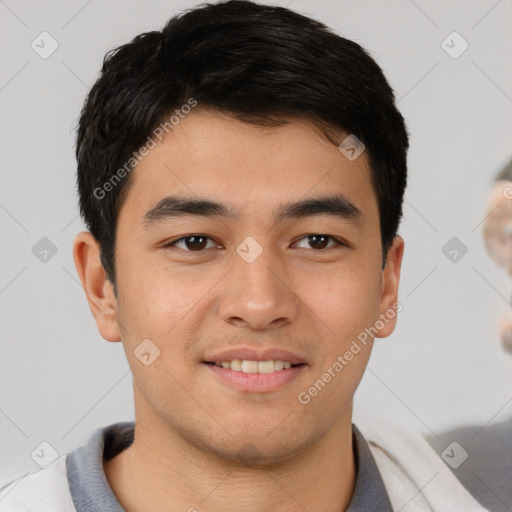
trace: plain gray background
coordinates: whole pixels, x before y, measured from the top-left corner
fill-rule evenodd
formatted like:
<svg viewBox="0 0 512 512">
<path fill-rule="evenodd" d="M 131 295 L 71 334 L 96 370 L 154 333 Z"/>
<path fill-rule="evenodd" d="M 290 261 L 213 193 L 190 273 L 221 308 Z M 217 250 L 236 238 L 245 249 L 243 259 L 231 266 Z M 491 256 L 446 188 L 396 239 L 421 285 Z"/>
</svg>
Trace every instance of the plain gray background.
<svg viewBox="0 0 512 512">
<path fill-rule="evenodd" d="M 403 307 L 394 335 L 376 342 L 372 359 L 356 395 L 356 411 L 370 411 L 430 434 L 463 424 L 489 425 L 512 417 L 512 358 L 501 350 L 495 324 L 509 309 L 511 285 L 504 271 L 495 265 L 484 252 L 481 230 L 486 195 L 494 176 L 512 155 L 512 0 L 358 0 L 272 1 L 316 18 L 368 49 L 387 75 L 410 131 L 409 176 L 404 219 L 400 232 L 406 243 L 400 292 Z M 172 14 L 195 5 L 195 1 L 28 1 L 0 0 L 0 38 L 2 51 L 0 73 L 1 145 L 0 221 L 1 225 L 0 276 L 0 484 L 38 467 L 30 454 L 45 441 L 61 454 L 85 442 L 95 428 L 134 418 L 131 376 L 121 344 L 105 342 L 98 333 L 74 267 L 72 249 L 73 236 L 84 228 L 78 215 L 75 187 L 74 128 L 85 96 L 97 76 L 106 52 L 145 31 L 160 29 Z M 442 42 L 456 30 L 470 46 L 461 56 L 453 58 L 442 48 Z M 60 46 L 45 60 L 30 45 L 45 30 Z M 443 255 L 442 247 L 455 236 L 469 249 L 456 264 Z M 42 263 L 31 250 L 44 236 L 51 240 L 58 252 Z M 459 39 L 450 45 L 461 48 Z"/>
</svg>

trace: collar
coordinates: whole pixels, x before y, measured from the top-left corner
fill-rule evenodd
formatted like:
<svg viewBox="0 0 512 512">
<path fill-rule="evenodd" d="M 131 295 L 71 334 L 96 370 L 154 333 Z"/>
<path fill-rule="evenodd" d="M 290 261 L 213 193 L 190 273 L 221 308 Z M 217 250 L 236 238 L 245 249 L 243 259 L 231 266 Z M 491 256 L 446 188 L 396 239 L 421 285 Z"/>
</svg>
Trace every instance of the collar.
<svg viewBox="0 0 512 512">
<path fill-rule="evenodd" d="M 120 422 L 95 430 L 86 444 L 69 453 L 66 459 L 67 476 L 71 495 L 77 512 L 101 512 L 105 510 L 112 512 L 125 512 L 118 501 L 104 473 L 102 459 L 112 458 L 133 443 L 135 422 Z M 356 470 L 356 479 L 354 491 L 350 504 L 346 512 L 393 512 L 387 491 L 367 442 L 356 426 L 352 425 L 353 436 L 352 441 L 355 458 Z"/>
</svg>

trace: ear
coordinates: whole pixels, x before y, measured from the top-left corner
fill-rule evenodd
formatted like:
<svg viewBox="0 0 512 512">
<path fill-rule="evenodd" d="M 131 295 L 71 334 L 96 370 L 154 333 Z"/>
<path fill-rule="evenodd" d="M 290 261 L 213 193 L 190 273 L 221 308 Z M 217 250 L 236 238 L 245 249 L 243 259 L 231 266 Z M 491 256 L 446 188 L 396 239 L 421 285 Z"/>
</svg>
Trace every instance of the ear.
<svg viewBox="0 0 512 512">
<path fill-rule="evenodd" d="M 108 280 L 100 260 L 100 247 L 90 232 L 81 232 L 74 238 L 73 255 L 75 266 L 87 298 L 91 312 L 95 318 L 98 329 L 101 335 L 105 340 L 113 342 L 121 341 L 121 337 L 117 317 L 117 303 L 112 284 Z"/>
<path fill-rule="evenodd" d="M 382 291 L 379 309 L 379 319 L 382 321 L 377 324 L 384 324 L 383 328 L 379 328 L 376 337 L 380 338 L 384 338 L 390 335 L 394 330 L 396 325 L 397 313 L 402 307 L 398 300 L 398 292 L 401 266 L 404 249 L 404 240 L 397 234 L 393 243 L 388 252 L 385 266 L 382 272 Z"/>
</svg>

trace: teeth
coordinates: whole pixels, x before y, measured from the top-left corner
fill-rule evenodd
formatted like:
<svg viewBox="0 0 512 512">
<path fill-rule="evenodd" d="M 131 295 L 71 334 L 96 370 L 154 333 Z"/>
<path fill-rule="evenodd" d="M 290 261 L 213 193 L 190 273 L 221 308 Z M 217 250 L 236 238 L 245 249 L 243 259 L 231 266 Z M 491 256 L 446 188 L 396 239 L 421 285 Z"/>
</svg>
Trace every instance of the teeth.
<svg viewBox="0 0 512 512">
<path fill-rule="evenodd" d="M 273 360 L 269 360 L 271 361 L 261 361 L 257 363 L 257 369 L 258 373 L 270 373 L 274 371 L 275 369 L 275 364 Z"/>
<path fill-rule="evenodd" d="M 243 360 L 241 364 L 241 368 L 243 372 L 248 373 L 258 373 L 258 362 L 254 361 Z"/>
<path fill-rule="evenodd" d="M 226 369 L 230 369 L 236 371 L 242 371 L 246 373 L 270 373 L 281 370 L 291 368 L 292 364 L 281 360 L 258 361 L 244 360 L 236 360 L 219 362 L 215 363 L 215 365 Z"/>
</svg>

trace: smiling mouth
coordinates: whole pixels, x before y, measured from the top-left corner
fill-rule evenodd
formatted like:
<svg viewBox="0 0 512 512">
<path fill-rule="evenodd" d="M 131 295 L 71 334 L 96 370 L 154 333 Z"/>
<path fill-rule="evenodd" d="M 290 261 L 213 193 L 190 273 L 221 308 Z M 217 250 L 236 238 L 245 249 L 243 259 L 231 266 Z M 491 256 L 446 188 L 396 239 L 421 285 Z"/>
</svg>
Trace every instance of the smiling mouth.
<svg viewBox="0 0 512 512">
<path fill-rule="evenodd" d="M 235 359 L 230 361 L 214 362 L 205 362 L 205 364 L 211 365 L 238 372 L 257 374 L 265 374 L 278 372 L 282 372 L 291 368 L 306 366 L 306 363 L 294 364 L 287 361 L 279 360 L 258 361 L 250 360 L 243 360 Z"/>
</svg>

